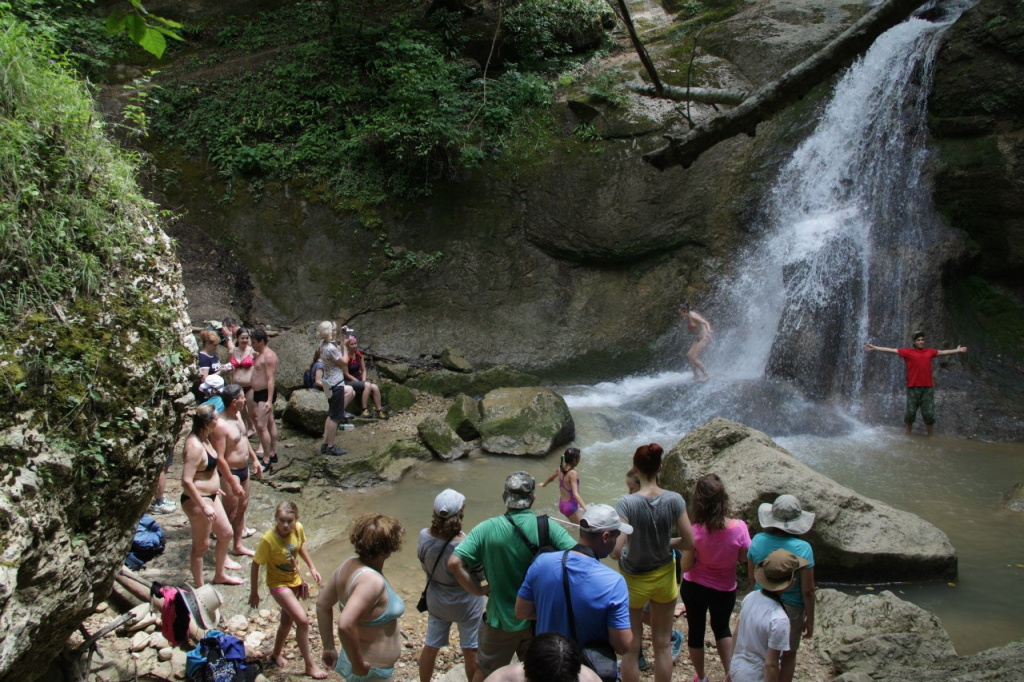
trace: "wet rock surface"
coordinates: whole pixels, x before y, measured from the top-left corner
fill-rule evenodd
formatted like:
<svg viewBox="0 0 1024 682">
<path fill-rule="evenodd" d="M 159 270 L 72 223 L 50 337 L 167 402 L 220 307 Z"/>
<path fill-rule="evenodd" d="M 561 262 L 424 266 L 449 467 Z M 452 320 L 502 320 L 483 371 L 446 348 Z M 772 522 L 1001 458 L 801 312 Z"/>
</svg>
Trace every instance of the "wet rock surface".
<svg viewBox="0 0 1024 682">
<path fill-rule="evenodd" d="M 762 433 L 738 423 L 718 418 L 692 431 L 667 454 L 662 479 L 663 485 L 688 497 L 697 479 L 706 473 L 715 472 L 725 481 L 735 515 L 747 522 L 752 534 L 761 530 L 757 515 L 759 504 L 773 502 L 777 496 L 786 493 L 797 496 L 805 510 L 816 513 L 815 525 L 804 537 L 814 547 L 817 579 L 865 582 L 948 577 L 956 576 L 957 554 L 947 536 L 934 526 L 915 515 L 863 496 L 810 469 Z"/>
<path fill-rule="evenodd" d="M 1004 681 L 1017 680 L 1024 678 L 1024 642 L 1017 642 L 969 656 L 957 657 L 948 635 L 934 615 L 885 591 L 877 595 L 850 596 L 831 589 L 818 590 L 816 634 L 812 641 L 814 651 L 833 669 L 836 681 L 863 682 L 880 679 L 929 681 L 950 680 L 969 682 L 984 680 Z"/>
<path fill-rule="evenodd" d="M 545 455 L 554 448 L 569 442 L 575 435 L 575 424 L 564 399 L 555 392 L 545 388 L 502 388 L 486 393 L 480 404 L 482 417 L 480 426 L 481 446 L 485 451 L 497 454 L 522 455 Z"/>
</svg>

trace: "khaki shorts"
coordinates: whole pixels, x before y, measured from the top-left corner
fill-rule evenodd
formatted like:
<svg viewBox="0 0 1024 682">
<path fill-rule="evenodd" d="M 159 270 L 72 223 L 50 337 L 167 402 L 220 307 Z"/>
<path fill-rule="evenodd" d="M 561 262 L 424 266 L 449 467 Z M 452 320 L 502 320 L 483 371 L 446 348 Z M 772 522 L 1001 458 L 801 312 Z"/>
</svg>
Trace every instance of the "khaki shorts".
<svg viewBox="0 0 1024 682">
<path fill-rule="evenodd" d="M 485 620 L 481 620 L 478 637 L 478 644 L 477 665 L 484 673 L 485 677 L 511 662 L 513 654 L 517 655 L 519 660 L 523 661 L 533 636 L 529 627 L 522 630 L 509 632 L 492 626 Z"/>
<path fill-rule="evenodd" d="M 629 592 L 629 609 L 642 609 L 648 602 L 653 601 L 657 603 L 676 603 L 680 589 L 675 574 L 675 561 L 670 561 L 663 566 L 643 574 L 633 575 L 623 573 Z"/>
<path fill-rule="evenodd" d="M 786 603 L 783 603 L 784 610 L 789 618 L 790 624 L 790 638 L 789 642 L 790 648 L 790 652 L 795 655 L 799 647 L 805 622 L 805 608 L 801 606 L 797 606 Z"/>
</svg>

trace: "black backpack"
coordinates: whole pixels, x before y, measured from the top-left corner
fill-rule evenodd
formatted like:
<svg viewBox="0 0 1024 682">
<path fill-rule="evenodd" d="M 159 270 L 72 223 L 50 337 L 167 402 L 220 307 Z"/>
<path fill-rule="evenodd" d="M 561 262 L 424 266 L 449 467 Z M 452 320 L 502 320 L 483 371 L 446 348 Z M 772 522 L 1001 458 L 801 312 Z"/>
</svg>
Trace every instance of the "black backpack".
<svg viewBox="0 0 1024 682">
<path fill-rule="evenodd" d="M 306 388 L 315 388 L 315 376 L 317 368 L 323 368 L 323 362 L 317 361 L 306 370 L 303 375 L 303 383 Z"/>
<path fill-rule="evenodd" d="M 551 544 L 549 528 L 549 517 L 546 515 L 537 516 L 538 534 L 538 544 L 531 542 L 519 526 L 513 520 L 509 512 L 505 512 L 504 516 L 511 524 L 531 553 L 531 562 L 540 554 L 559 550 Z"/>
</svg>

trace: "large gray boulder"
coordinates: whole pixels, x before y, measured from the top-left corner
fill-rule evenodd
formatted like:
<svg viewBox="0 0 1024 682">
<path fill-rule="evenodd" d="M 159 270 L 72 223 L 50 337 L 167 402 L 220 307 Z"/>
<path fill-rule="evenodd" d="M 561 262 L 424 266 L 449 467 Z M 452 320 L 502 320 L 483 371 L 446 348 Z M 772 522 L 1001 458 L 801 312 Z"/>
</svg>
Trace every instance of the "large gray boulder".
<svg viewBox="0 0 1024 682">
<path fill-rule="evenodd" d="M 459 394 L 454 400 L 445 417 L 446 422 L 464 441 L 471 441 L 480 438 L 480 432 L 481 414 L 480 401 L 476 400 L 469 396 Z"/>
<path fill-rule="evenodd" d="M 445 420 L 433 416 L 425 419 L 417 425 L 417 431 L 421 440 L 436 456 L 445 461 L 450 461 L 467 456 L 472 447 L 461 438 Z"/>
<path fill-rule="evenodd" d="M 885 590 L 877 595 L 850 596 L 830 588 L 817 591 L 815 612 L 816 628 L 813 644 L 820 656 L 831 664 L 837 672 L 845 674 L 865 674 L 875 679 L 909 679 L 893 673 L 898 669 L 936 663 L 957 656 L 952 643 L 935 615 Z"/>
<path fill-rule="evenodd" d="M 284 411 L 283 418 L 286 423 L 311 435 L 318 436 L 322 435 L 328 410 L 328 404 L 324 392 L 318 389 L 306 389 L 294 390 L 288 399 L 287 406 Z"/>
<path fill-rule="evenodd" d="M 752 533 L 758 532 L 757 509 L 761 503 L 771 502 L 782 493 L 795 494 L 806 510 L 818 514 L 814 526 L 805 537 L 814 547 L 817 577 L 832 580 L 857 581 L 880 581 L 950 577 L 957 575 L 957 555 L 947 536 L 937 528 L 915 515 L 863 496 L 808 467 L 774 442 L 765 434 L 738 423 L 718 418 L 692 431 L 667 454 L 662 479 L 663 485 L 688 497 L 696 480 L 706 473 L 715 473 L 722 477 L 731 498 L 734 513 L 748 523 Z"/>
<path fill-rule="evenodd" d="M 556 447 L 572 440 L 575 435 L 575 426 L 567 405 L 562 397 L 549 389 L 537 387 L 495 389 L 486 394 L 481 402 L 482 419 L 479 427 L 483 450 L 491 453 L 517 455 L 544 455 Z"/>
<path fill-rule="evenodd" d="M 280 391 L 286 394 L 296 389 L 303 387 L 303 374 L 312 363 L 313 355 L 318 345 L 318 341 L 315 330 L 319 321 L 315 321 L 298 325 L 271 338 L 268 343 L 269 347 L 275 351 L 279 360 L 276 384 Z"/>
<path fill-rule="evenodd" d="M 831 589 L 817 591 L 815 637 L 809 641 L 820 657 L 831 665 L 837 682 L 869 682 L 873 680 L 912 680 L 916 682 L 981 682 L 1015 682 L 1024 678 L 1024 642 L 1015 642 L 970 656 L 957 656 L 950 640 L 936 616 L 886 591 L 878 595 L 851 596 Z"/>
</svg>

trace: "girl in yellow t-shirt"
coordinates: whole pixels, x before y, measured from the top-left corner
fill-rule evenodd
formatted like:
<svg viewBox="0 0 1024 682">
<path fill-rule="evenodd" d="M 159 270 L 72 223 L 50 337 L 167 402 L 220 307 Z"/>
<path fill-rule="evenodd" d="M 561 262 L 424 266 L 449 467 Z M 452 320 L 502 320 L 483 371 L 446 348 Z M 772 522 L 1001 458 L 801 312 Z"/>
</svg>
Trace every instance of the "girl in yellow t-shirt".
<svg viewBox="0 0 1024 682">
<path fill-rule="evenodd" d="M 294 622 L 299 648 L 305 662 L 305 673 L 316 680 L 326 678 L 328 674 L 317 665 L 312 656 L 309 641 L 309 623 L 306 612 L 298 600 L 303 585 L 298 566 L 298 557 L 302 558 L 309 567 L 311 575 L 319 586 L 321 578 L 304 546 L 305 538 L 303 527 L 298 521 L 299 513 L 296 503 L 289 501 L 282 501 L 275 510 L 275 526 L 263 535 L 256 550 L 251 571 L 251 586 L 249 604 L 255 609 L 259 604 L 258 586 L 260 566 L 267 565 L 267 584 L 271 595 L 281 607 L 280 622 L 276 635 L 272 658 L 279 667 L 287 665 L 283 653 L 284 644 Z"/>
</svg>

